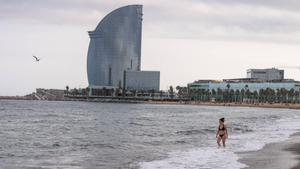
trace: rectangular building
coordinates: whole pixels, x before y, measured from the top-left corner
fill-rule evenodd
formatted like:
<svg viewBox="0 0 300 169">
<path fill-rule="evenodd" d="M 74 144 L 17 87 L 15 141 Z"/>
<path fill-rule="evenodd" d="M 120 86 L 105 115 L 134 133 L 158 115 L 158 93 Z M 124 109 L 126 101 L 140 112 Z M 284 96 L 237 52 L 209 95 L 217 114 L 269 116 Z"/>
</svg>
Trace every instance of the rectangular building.
<svg viewBox="0 0 300 169">
<path fill-rule="evenodd" d="M 293 89 L 295 91 L 300 91 L 300 82 L 296 81 L 288 80 L 284 81 L 278 82 L 265 82 L 245 81 L 239 81 L 241 82 L 233 81 L 222 81 L 218 82 L 214 81 L 202 82 L 200 81 L 188 84 L 189 91 L 190 90 L 207 90 L 211 91 L 214 90 L 216 91 L 220 89 L 223 90 L 235 90 L 233 91 L 240 90 L 238 91 L 244 90 L 248 90 L 252 92 L 257 91 L 258 93 L 261 89 L 265 89 L 269 88 L 275 90 L 279 90 L 283 88 L 284 89 L 289 90 Z"/>
<path fill-rule="evenodd" d="M 281 70 L 274 68 L 271 69 L 251 69 L 247 70 L 247 78 L 255 79 L 265 81 L 284 80 L 284 70 Z"/>
<path fill-rule="evenodd" d="M 129 70 L 124 72 L 124 88 L 127 90 L 149 91 L 151 90 L 158 91 L 159 91 L 160 83 L 160 72 L 158 71 L 133 71 Z"/>
</svg>

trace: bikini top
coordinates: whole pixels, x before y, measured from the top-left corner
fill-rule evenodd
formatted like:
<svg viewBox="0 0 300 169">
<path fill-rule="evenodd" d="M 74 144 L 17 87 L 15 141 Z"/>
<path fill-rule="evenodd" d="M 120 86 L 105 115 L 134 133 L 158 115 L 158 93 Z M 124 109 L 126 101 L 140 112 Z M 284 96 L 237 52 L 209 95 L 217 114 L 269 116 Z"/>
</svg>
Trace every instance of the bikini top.
<svg viewBox="0 0 300 169">
<path fill-rule="evenodd" d="M 226 130 L 225 126 L 223 124 L 223 129 L 222 127 L 221 129 L 219 124 L 219 130 Z"/>
</svg>

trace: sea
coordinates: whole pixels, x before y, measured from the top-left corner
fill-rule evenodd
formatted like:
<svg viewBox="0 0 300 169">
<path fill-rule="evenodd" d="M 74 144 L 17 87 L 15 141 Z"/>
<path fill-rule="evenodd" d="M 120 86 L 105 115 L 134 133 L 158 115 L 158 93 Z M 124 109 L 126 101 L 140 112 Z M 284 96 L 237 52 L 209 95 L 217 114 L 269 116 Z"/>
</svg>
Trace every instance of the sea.
<svg viewBox="0 0 300 169">
<path fill-rule="evenodd" d="M 8 169 L 141 169 L 240 169 L 247 166 L 239 161 L 239 152 L 255 151 L 263 148 L 267 144 L 286 140 L 291 135 L 299 131 L 300 127 L 300 110 L 233 107 L 211 107 L 188 105 L 142 104 L 110 103 L 82 102 L 30 101 L 22 101 L 0 100 L 0 168 Z M 226 148 L 218 148 L 215 137 L 218 126 L 218 120 L 221 116 L 225 118 L 229 134 Z"/>
</svg>

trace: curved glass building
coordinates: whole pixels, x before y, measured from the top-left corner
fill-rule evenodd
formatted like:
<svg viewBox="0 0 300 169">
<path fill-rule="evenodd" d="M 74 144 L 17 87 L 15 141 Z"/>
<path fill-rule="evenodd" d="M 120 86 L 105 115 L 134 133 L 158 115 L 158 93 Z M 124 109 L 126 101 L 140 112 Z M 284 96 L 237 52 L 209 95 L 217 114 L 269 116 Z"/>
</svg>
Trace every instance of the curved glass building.
<svg viewBox="0 0 300 169">
<path fill-rule="evenodd" d="M 123 84 L 124 71 L 128 70 L 135 71 L 140 71 L 141 63 L 141 44 L 142 22 L 142 5 L 131 5 L 119 8 L 106 15 L 98 25 L 95 30 L 89 32 L 90 39 L 89 50 L 88 48 L 87 67 L 88 81 L 90 86 L 109 86 L 116 87 Z"/>
</svg>

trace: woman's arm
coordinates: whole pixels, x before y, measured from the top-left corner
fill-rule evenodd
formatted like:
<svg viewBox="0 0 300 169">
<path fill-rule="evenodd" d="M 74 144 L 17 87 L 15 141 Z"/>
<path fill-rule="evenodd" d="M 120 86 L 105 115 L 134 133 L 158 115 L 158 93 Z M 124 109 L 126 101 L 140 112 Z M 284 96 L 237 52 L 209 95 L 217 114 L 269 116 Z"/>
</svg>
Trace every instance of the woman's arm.
<svg viewBox="0 0 300 169">
<path fill-rule="evenodd" d="M 217 138 L 219 134 L 219 130 L 218 128 L 216 135 L 216 139 Z"/>
</svg>

